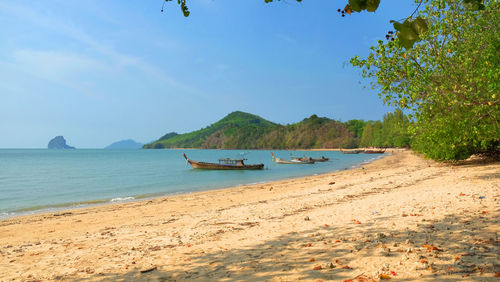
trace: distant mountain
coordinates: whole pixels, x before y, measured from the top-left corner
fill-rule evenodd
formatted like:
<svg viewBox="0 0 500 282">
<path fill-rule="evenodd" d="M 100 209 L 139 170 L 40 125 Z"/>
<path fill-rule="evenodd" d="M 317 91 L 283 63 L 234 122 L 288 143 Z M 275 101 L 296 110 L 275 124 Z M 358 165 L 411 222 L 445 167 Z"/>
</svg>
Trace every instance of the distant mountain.
<svg viewBox="0 0 500 282">
<path fill-rule="evenodd" d="M 48 149 L 75 149 L 75 147 L 70 146 L 66 144 L 66 141 L 63 136 L 57 136 L 50 140 L 48 144 Z"/>
<path fill-rule="evenodd" d="M 314 115 L 300 122 L 286 126 L 274 123 L 252 114 L 237 111 L 229 114 L 222 119 L 205 128 L 185 134 L 169 133 L 152 143 L 144 145 L 144 148 L 200 148 L 223 149 L 283 149 L 334 148 L 349 148 L 357 145 L 356 135 L 343 123 L 326 118 L 321 118 Z"/>
<path fill-rule="evenodd" d="M 143 144 L 137 142 L 131 139 L 126 139 L 128 140 L 123 140 L 115 142 L 104 148 L 107 149 L 138 149 L 142 148 Z"/>
</svg>

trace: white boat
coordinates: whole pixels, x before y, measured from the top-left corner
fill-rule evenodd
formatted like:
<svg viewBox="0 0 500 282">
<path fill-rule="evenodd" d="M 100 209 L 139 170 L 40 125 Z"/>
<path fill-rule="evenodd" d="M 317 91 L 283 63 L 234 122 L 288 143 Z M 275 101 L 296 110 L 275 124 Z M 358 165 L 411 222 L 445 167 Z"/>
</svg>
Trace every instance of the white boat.
<svg viewBox="0 0 500 282">
<path fill-rule="evenodd" d="M 272 152 L 271 153 L 272 157 L 274 162 L 275 162 L 278 164 L 313 164 L 316 163 L 312 160 L 311 160 L 293 159 L 289 160 L 278 158 L 274 156 Z"/>
<path fill-rule="evenodd" d="M 323 155 L 321 158 L 316 158 L 308 157 L 304 155 L 303 156 L 302 158 L 291 155 L 292 156 L 290 156 L 292 160 L 307 161 L 321 162 L 325 162 L 329 160 L 329 158 L 325 158 Z"/>
</svg>

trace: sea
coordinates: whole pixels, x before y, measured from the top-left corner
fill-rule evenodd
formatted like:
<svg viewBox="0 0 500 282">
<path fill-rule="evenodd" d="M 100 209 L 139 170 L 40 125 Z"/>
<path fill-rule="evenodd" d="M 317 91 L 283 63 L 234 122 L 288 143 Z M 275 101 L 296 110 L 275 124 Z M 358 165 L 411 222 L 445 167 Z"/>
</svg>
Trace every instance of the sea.
<svg viewBox="0 0 500 282">
<path fill-rule="evenodd" d="M 21 215 L 55 211 L 67 209 L 150 198 L 245 185 L 319 174 L 353 168 L 382 157 L 384 154 L 343 154 L 337 151 L 236 150 L 216 150 L 172 149 L 150 150 L 141 149 L 133 150 L 83 149 L 67 150 L 31 149 L 0 149 L 0 219 Z M 194 169 L 187 165 L 183 152 L 192 160 L 211 162 L 216 162 L 221 158 L 246 158 L 245 164 L 265 163 L 265 170 L 223 171 Z M 314 158 L 327 157 L 330 161 L 306 165 L 272 163 L 271 152 L 277 157 L 289 159 L 291 154 L 300 157 L 306 155 Z"/>
</svg>

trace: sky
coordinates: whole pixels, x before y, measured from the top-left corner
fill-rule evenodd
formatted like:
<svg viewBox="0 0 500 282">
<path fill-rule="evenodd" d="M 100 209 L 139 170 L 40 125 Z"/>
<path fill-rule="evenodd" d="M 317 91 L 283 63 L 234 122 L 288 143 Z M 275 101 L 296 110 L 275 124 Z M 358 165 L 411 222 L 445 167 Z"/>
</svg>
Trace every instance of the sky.
<svg viewBox="0 0 500 282">
<path fill-rule="evenodd" d="M 313 114 L 343 121 L 354 119 L 379 120 L 393 108 L 384 105 L 376 93 L 360 75 L 360 70 L 350 66 L 349 59 L 355 55 L 368 56 L 370 46 L 383 39 L 391 27 L 390 20 L 405 18 L 413 12 L 415 6 L 411 0 L 383 0 L 376 13 L 355 14 L 342 18 L 336 10 L 344 7 L 348 0 L 305 0 L 300 3 L 290 0 L 267 4 L 262 0 L 188 0 L 191 16 L 185 19 L 175 1 L 166 3 L 162 14 L 162 0 L 90 0 L 78 1 L 56 0 L 1 0 L 0 5 L 0 148 L 44 148 L 54 136 L 63 135 L 71 146 L 79 148 L 102 148 L 116 141 L 130 138 L 142 143 L 148 143 L 169 132 L 185 133 L 202 128 L 237 110 L 251 113 L 281 124 L 295 123 Z"/>
</svg>

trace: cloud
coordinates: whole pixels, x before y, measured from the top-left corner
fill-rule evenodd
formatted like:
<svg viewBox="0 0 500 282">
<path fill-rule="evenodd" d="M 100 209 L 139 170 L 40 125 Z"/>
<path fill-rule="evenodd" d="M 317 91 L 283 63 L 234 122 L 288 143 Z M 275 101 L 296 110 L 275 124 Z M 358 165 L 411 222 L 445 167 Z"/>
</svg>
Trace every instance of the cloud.
<svg viewBox="0 0 500 282">
<path fill-rule="evenodd" d="M 21 49 L 14 51 L 11 55 L 11 60 L 8 64 L 11 70 L 30 75 L 77 91 L 81 93 L 88 93 L 94 83 L 85 80 L 86 74 L 91 73 L 98 73 L 102 74 L 107 73 L 111 73 L 113 70 L 109 65 L 102 61 L 92 58 L 92 57 L 70 52 L 50 51 L 44 51 L 28 49 Z"/>
<path fill-rule="evenodd" d="M 7 2 L 0 2 L 0 9 L 5 14 L 16 17 L 26 23 L 31 23 L 39 29 L 42 28 L 48 30 L 66 38 L 76 41 L 88 50 L 87 55 L 81 55 L 78 53 L 64 51 L 24 49 L 15 51 L 13 55 L 14 62 L 20 62 L 27 66 L 31 64 L 34 70 L 38 70 L 43 66 L 43 77 L 59 83 L 63 83 L 62 77 L 82 71 L 97 68 L 97 70 L 109 70 L 115 68 L 115 70 L 123 70 L 126 68 L 134 68 L 148 77 L 157 81 L 168 85 L 187 94 L 191 94 L 197 96 L 204 96 L 202 92 L 184 83 L 167 73 L 163 67 L 159 67 L 144 61 L 140 58 L 115 50 L 112 46 L 106 45 L 69 21 L 54 17 L 53 13 L 43 14 L 26 5 L 24 6 Z M 62 45 L 60 49 L 65 49 Z"/>
<path fill-rule="evenodd" d="M 100 71 L 109 69 L 107 65 L 101 61 L 88 56 L 81 55 L 76 53 L 51 51 L 45 51 L 25 49 L 15 50 L 12 56 L 15 63 L 21 66 L 29 67 L 32 73 L 38 73 L 46 78 L 55 81 L 66 78 L 80 72 L 93 71 Z"/>
</svg>

